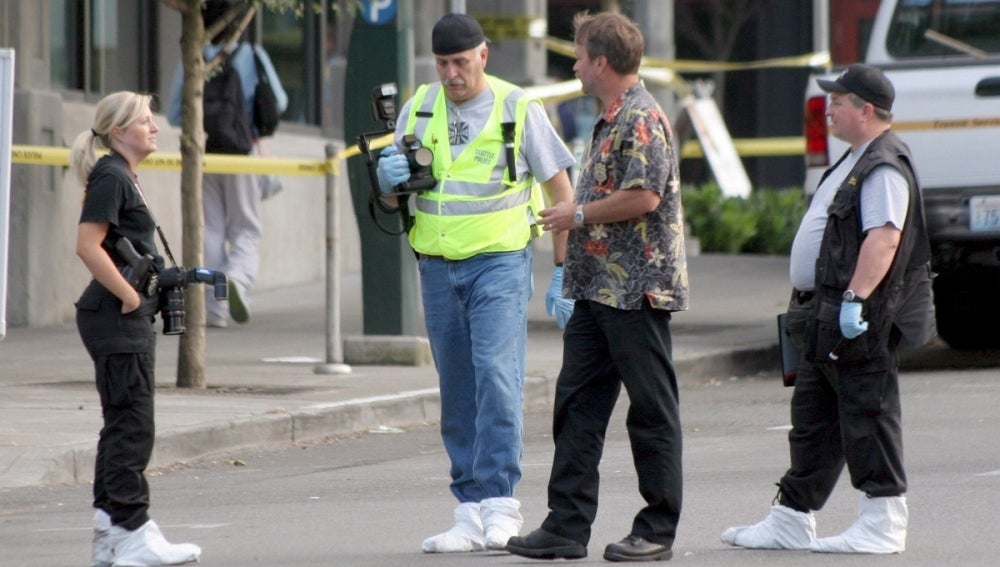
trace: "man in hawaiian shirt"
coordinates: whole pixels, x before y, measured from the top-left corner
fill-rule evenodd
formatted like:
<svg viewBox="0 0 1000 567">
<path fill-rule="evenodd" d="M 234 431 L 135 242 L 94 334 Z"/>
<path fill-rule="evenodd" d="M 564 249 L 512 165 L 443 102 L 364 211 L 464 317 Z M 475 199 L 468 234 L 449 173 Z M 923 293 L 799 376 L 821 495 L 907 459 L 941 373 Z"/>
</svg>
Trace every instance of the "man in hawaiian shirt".
<svg viewBox="0 0 1000 567">
<path fill-rule="evenodd" d="M 553 430 L 555 450 L 548 490 L 549 514 L 540 528 L 524 537 L 512 537 L 505 548 L 513 554 L 540 559 L 585 557 L 597 509 L 600 462 L 607 425 L 623 384 L 630 400 L 627 424 L 639 486 L 647 505 L 638 512 L 625 539 L 607 546 L 603 558 L 612 561 L 669 560 L 682 504 L 682 438 L 669 325 L 672 312 L 688 308 L 688 288 L 678 163 L 668 119 L 637 76 L 644 42 L 637 25 L 619 14 L 580 14 L 574 19 L 576 60 L 574 69 L 586 93 L 602 101 L 603 114 L 598 118 L 572 203 L 564 202 L 541 212 L 541 222 L 548 231 L 570 231 L 565 266 L 564 296 L 576 302 L 565 330 L 563 363 L 556 387 Z"/>
</svg>

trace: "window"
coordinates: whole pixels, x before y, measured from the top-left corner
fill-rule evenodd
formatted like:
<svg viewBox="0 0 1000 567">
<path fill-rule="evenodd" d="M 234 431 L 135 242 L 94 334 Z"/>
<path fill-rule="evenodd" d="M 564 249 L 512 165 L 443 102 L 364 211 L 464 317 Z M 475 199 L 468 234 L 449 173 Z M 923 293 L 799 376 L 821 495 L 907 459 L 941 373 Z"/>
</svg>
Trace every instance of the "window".
<svg viewBox="0 0 1000 567">
<path fill-rule="evenodd" d="M 49 17 L 50 21 L 51 54 L 50 77 L 53 88 L 102 95 L 109 92 L 125 89 L 151 92 L 157 89 L 153 71 L 157 41 L 156 0 L 51 0 Z"/>
<path fill-rule="evenodd" d="M 271 60 L 289 98 L 288 107 L 282 116 L 282 120 L 315 125 L 319 125 L 321 118 L 320 112 L 322 77 L 321 54 L 323 17 L 308 9 L 299 16 L 290 11 L 279 13 L 265 10 L 261 14 L 257 30 L 261 37 L 261 41 Z"/>
<path fill-rule="evenodd" d="M 134 90 L 142 92 L 160 92 L 170 84 L 161 85 L 161 65 L 172 67 L 178 62 L 176 52 L 160 55 L 160 24 L 158 17 L 161 0 L 49 0 L 50 49 L 51 53 L 50 78 L 54 90 L 82 93 L 86 100 L 97 100 L 105 94 L 118 90 Z M 278 12 L 262 8 L 249 31 L 247 39 L 259 41 L 266 49 L 289 97 L 289 106 L 281 118 L 286 121 L 317 125 L 321 123 L 323 64 L 324 13 L 331 11 L 332 0 L 316 0 L 323 9 Z M 180 33 L 179 28 L 161 32 L 169 34 Z"/>
<path fill-rule="evenodd" d="M 896 57 L 903 58 L 938 56 L 962 56 L 966 54 L 959 48 L 947 44 L 949 39 L 993 55 L 1000 52 L 1000 0 L 904 0 L 896 9 L 887 39 L 889 53 Z M 938 40 L 928 38 L 928 32 L 937 37 L 944 37 Z"/>
</svg>

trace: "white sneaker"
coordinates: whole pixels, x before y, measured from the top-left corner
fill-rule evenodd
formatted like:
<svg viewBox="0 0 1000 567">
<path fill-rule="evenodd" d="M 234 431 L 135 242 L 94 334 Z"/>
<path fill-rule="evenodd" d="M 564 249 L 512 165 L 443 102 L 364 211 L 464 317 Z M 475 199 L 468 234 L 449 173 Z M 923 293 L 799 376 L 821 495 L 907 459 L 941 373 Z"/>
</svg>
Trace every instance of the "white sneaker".
<svg viewBox="0 0 1000 567">
<path fill-rule="evenodd" d="M 104 510 L 96 509 L 94 514 L 93 523 L 92 556 L 92 560 L 91 567 L 111 567 L 113 560 L 113 549 L 110 535 L 111 523 L 111 518 Z"/>
<path fill-rule="evenodd" d="M 721 534 L 722 541 L 729 545 L 753 549 L 778 549 L 807 550 L 816 537 L 816 529 L 815 518 L 812 512 L 806 513 L 797 511 L 781 505 L 773 505 L 768 516 L 761 522 L 752 526 L 730 527 Z"/>
<path fill-rule="evenodd" d="M 483 526 L 480 514 L 480 503 L 469 502 L 460 504 L 454 510 L 455 525 L 448 531 L 426 539 L 422 544 L 422 552 L 427 553 L 443 553 L 481 551 L 485 549 Z"/>
<path fill-rule="evenodd" d="M 488 550 L 504 550 L 509 539 L 517 535 L 523 524 L 523 518 L 519 512 L 520 502 L 513 498 L 499 497 L 484 499 L 481 503 L 481 515 L 485 536 L 485 545 Z"/>
<path fill-rule="evenodd" d="M 111 526 L 110 531 L 110 537 L 113 543 L 114 551 L 113 567 L 154 567 L 185 564 L 198 561 L 202 549 L 198 546 L 190 543 L 172 544 L 167 541 L 154 521 L 150 520 L 135 530 L 129 531 L 119 526 Z"/>
<path fill-rule="evenodd" d="M 908 517 L 906 500 L 904 496 L 870 498 L 862 492 L 859 502 L 859 517 L 846 531 L 837 536 L 819 539 L 813 542 L 810 549 L 816 552 L 829 553 L 851 553 L 884 554 L 902 553 L 905 549 L 906 532 Z"/>
</svg>

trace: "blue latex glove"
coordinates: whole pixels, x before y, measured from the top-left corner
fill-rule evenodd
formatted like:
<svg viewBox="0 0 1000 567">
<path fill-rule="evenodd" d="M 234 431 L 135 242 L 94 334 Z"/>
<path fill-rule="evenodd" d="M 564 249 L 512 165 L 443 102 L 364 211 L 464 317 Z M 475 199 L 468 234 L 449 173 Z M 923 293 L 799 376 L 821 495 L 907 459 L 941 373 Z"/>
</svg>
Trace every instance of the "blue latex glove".
<svg viewBox="0 0 1000 567">
<path fill-rule="evenodd" d="M 390 193 L 394 187 L 408 180 L 410 176 L 410 169 L 409 164 L 405 156 L 398 153 L 397 149 L 393 144 L 383 149 L 380 155 L 377 166 L 377 175 L 379 183 L 379 188 L 382 193 Z"/>
<path fill-rule="evenodd" d="M 848 339 L 853 339 L 867 331 L 869 323 L 863 320 L 862 315 L 862 310 L 863 304 L 856 302 L 843 302 L 841 308 L 839 319 L 840 328 L 844 337 Z"/>
<path fill-rule="evenodd" d="M 549 315 L 555 315 L 559 328 L 564 329 L 573 312 L 575 301 L 563 297 L 563 267 L 556 266 L 554 272 L 553 277 L 546 295 L 546 309 Z"/>
</svg>

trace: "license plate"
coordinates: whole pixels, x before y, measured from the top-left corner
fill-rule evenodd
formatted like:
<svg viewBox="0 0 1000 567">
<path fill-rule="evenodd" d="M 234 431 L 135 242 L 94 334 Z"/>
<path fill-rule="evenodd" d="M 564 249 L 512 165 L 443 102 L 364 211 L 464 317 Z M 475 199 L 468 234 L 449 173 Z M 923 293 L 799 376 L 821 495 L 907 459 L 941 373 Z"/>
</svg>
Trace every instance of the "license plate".
<svg viewBox="0 0 1000 567">
<path fill-rule="evenodd" d="M 979 196 L 971 198 L 969 203 L 970 211 L 970 230 L 975 232 L 982 231 L 1000 231 L 1000 196 Z"/>
</svg>

